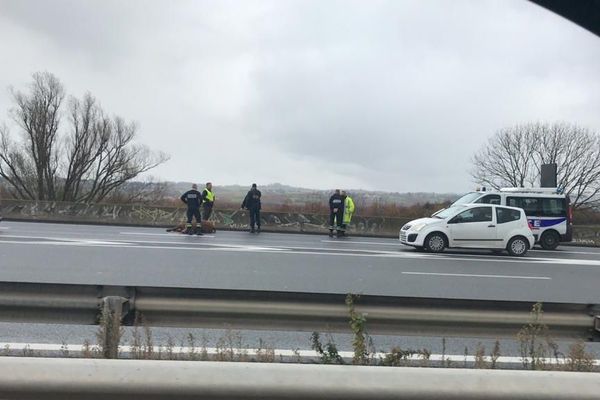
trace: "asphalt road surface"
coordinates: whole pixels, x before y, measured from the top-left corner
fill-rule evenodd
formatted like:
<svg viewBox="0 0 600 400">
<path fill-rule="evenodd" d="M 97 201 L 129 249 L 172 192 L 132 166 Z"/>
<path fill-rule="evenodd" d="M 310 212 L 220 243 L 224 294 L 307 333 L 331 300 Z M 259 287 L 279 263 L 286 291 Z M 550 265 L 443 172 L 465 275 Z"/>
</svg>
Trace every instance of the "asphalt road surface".
<svg viewBox="0 0 600 400">
<path fill-rule="evenodd" d="M 525 258 L 514 258 L 507 255 L 494 255 L 488 251 L 449 251 L 440 255 L 422 253 L 401 245 L 394 239 L 353 237 L 338 239 L 315 235 L 233 232 L 222 231 L 200 237 L 167 232 L 159 228 L 149 228 L 10 222 L 5 221 L 0 224 L 0 281 L 99 284 L 291 291 L 329 293 L 357 293 L 377 295 L 583 303 L 600 304 L 600 249 L 562 246 L 556 251 L 533 250 Z"/>
</svg>

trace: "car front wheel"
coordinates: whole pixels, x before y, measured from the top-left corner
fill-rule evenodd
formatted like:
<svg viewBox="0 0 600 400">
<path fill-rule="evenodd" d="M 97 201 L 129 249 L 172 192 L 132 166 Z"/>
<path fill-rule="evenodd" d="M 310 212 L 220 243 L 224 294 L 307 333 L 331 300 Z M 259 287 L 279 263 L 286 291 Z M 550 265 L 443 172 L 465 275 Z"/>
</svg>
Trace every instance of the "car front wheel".
<svg viewBox="0 0 600 400">
<path fill-rule="evenodd" d="M 435 253 L 439 253 L 443 252 L 446 247 L 446 238 L 440 233 L 432 233 L 426 237 L 424 244 L 425 245 L 425 249 L 431 252 Z"/>
<path fill-rule="evenodd" d="M 511 239 L 507 245 L 507 249 L 508 253 L 512 256 L 524 256 L 527 252 L 529 248 L 529 244 L 526 238 L 518 236 Z"/>
</svg>

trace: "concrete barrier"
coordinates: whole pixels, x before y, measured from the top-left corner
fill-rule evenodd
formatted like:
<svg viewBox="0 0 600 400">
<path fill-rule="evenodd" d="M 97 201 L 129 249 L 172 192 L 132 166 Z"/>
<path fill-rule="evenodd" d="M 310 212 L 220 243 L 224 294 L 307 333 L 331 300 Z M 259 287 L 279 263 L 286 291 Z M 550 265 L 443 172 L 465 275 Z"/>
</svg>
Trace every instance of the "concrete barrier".
<svg viewBox="0 0 600 400">
<path fill-rule="evenodd" d="M 260 363 L 75 359 L 53 359 L 0 357 L 0 370 L 11 372 L 0 375 L 0 397 L 7 399 L 142 399 L 146 400 L 213 399 L 273 399 L 395 400 L 409 399 L 420 400 L 454 399 L 466 400 L 484 399 L 495 400 L 587 400 L 598 399 L 600 380 L 596 374 L 581 372 L 481 370 L 323 365 L 270 364 Z"/>
</svg>

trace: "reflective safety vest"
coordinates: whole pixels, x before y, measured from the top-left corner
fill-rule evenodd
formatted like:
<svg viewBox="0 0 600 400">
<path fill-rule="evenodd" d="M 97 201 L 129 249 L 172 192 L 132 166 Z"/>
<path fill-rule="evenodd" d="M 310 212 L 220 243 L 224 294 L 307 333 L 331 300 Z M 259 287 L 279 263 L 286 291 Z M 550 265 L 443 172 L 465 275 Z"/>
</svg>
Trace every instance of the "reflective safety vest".
<svg viewBox="0 0 600 400">
<path fill-rule="evenodd" d="M 214 194 L 209 190 L 207 188 L 203 189 L 206 191 L 206 201 L 211 203 L 214 202 L 215 198 Z"/>
<path fill-rule="evenodd" d="M 346 196 L 346 198 L 344 202 L 344 208 L 343 223 L 345 224 L 349 224 L 352 218 L 355 209 L 355 205 L 351 197 L 350 196 Z"/>
</svg>

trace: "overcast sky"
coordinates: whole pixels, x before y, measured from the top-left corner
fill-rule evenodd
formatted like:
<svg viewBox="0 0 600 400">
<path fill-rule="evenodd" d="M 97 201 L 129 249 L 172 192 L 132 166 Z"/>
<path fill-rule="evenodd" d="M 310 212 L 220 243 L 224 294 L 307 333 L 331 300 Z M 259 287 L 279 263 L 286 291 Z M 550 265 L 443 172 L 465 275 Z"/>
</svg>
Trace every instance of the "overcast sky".
<svg viewBox="0 0 600 400">
<path fill-rule="evenodd" d="M 12 106 L 8 86 L 25 90 L 33 72 L 48 70 L 60 78 L 69 94 L 80 96 L 91 90 L 106 110 L 139 123 L 139 141 L 171 155 L 171 160 L 151 173 L 159 179 L 183 181 L 212 181 L 218 184 L 282 183 L 313 188 L 355 188 L 400 191 L 462 192 L 474 186 L 468 173 L 471 155 L 499 128 L 525 122 L 565 120 L 600 131 L 600 38 L 528 1 L 422 1 L 290 1 L 166 1 L 56 1 L 0 0 L 0 121 L 10 122 L 7 111 Z"/>
</svg>

